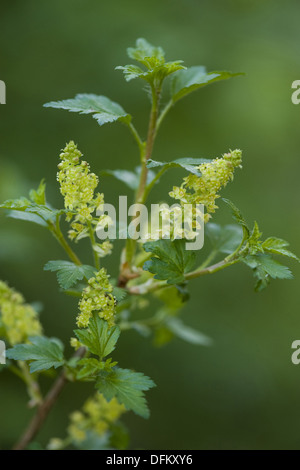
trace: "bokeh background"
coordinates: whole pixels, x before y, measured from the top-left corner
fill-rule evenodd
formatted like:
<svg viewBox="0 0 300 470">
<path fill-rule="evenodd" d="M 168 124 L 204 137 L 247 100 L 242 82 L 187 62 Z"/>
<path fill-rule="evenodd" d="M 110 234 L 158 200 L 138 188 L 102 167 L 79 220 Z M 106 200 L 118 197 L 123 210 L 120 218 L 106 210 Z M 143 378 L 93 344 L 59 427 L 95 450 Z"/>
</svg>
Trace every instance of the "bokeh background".
<svg viewBox="0 0 300 470">
<path fill-rule="evenodd" d="M 63 204 L 56 181 L 56 167 L 60 150 L 70 138 L 76 141 L 96 173 L 107 168 L 132 168 L 139 162 L 135 144 L 125 127 L 116 123 L 100 128 L 93 118 L 41 107 L 45 102 L 72 97 L 79 92 L 103 94 L 118 102 L 133 115 L 136 126 L 145 137 L 149 103 L 141 82 L 136 81 L 126 84 L 120 71 L 114 71 L 115 66 L 127 64 L 126 47 L 133 45 L 138 36 L 164 48 L 170 60 L 183 59 L 186 65 L 206 65 L 209 70 L 228 70 L 246 72 L 245 76 L 209 86 L 179 102 L 163 124 L 153 155 L 157 160 L 169 160 L 180 157 L 215 157 L 231 148 L 241 148 L 245 152 L 243 169 L 223 193 L 237 203 L 250 223 L 257 219 L 266 237 L 276 235 L 289 240 L 294 251 L 300 253 L 299 181 L 300 165 L 299 141 L 300 108 L 291 103 L 291 82 L 300 78 L 299 61 L 299 1 L 259 0 L 154 0 L 150 2 L 113 0 L 107 2 L 96 0 L 54 0 L 50 2 L 34 0 L 2 0 L 0 22 L 0 78 L 7 84 L 7 104 L 0 107 L 0 200 L 23 195 L 43 177 L 47 180 L 48 201 L 59 208 Z M 131 448 L 174 449 L 300 449 L 300 368 L 291 363 L 291 342 L 300 337 L 299 296 L 300 267 L 294 263 L 292 267 L 296 279 L 289 281 L 274 281 L 267 290 L 259 294 L 254 293 L 252 274 L 245 266 L 235 266 L 214 276 L 192 281 L 190 287 L 192 300 L 184 310 L 184 321 L 213 338 L 215 344 L 208 348 L 193 346 L 177 340 L 161 349 L 154 349 L 149 341 L 133 333 L 123 334 L 116 356 L 123 366 L 143 371 L 155 380 L 159 386 L 148 394 L 152 415 L 148 422 L 130 413 L 124 418 L 131 431 Z M 42 271 L 46 260 L 65 257 L 53 238 L 40 227 L 6 218 L 0 214 L 0 277 L 21 291 L 29 302 L 39 300 L 44 304 L 42 318 L 47 336 L 55 335 L 67 341 L 74 324 L 77 302 L 57 292 L 56 276 Z M 24 428 L 32 412 L 26 408 L 26 394 L 22 384 L 5 372 L 0 377 L 0 448 L 9 448 Z M 68 385 L 37 440 L 44 446 L 51 436 L 64 437 L 70 411 L 78 408 L 92 389 L 90 385 Z M 119 194 L 128 194 L 126 186 L 104 177 L 100 183 L 107 202 L 116 202 Z M 153 199 L 165 198 L 168 188 L 181 180 L 182 174 L 175 170 L 164 177 L 163 186 L 154 190 Z M 231 213 L 223 205 L 215 218 L 216 222 L 231 223 Z M 116 253 L 105 264 L 115 275 L 120 246 L 116 244 Z M 79 248 L 87 263 L 91 261 L 84 242 Z"/>
</svg>

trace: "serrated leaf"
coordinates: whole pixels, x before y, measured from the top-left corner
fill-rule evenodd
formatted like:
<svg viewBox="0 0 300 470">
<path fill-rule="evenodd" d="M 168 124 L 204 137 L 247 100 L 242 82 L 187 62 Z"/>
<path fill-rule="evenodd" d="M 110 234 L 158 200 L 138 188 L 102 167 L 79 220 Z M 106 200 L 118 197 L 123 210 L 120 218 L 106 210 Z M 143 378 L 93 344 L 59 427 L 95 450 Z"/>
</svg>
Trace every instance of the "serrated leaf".
<svg viewBox="0 0 300 470">
<path fill-rule="evenodd" d="M 143 245 L 146 252 L 151 252 L 154 256 L 144 264 L 143 269 L 150 272 L 155 275 L 154 278 L 162 280 L 166 280 L 170 284 L 180 283 L 184 281 L 184 274 L 188 272 L 194 267 L 196 253 L 185 249 L 186 240 L 182 239 L 180 240 L 159 240 L 151 242 L 147 242 Z"/>
<path fill-rule="evenodd" d="M 4 203 L 0 204 L 0 208 L 11 210 L 15 210 L 24 211 L 27 207 L 31 205 L 31 201 L 24 197 L 20 197 L 22 198 L 6 200 Z"/>
<path fill-rule="evenodd" d="M 116 67 L 116 69 L 122 70 L 125 76 L 126 82 L 136 78 L 141 78 L 151 83 L 152 82 L 157 81 L 161 83 L 165 77 L 177 71 L 185 68 L 180 60 L 178 61 L 165 62 L 164 52 L 162 48 L 153 46 L 149 42 L 142 38 L 141 38 L 136 41 L 136 48 L 127 48 L 127 53 L 131 59 L 135 60 L 144 66 L 146 70 L 132 64 Z"/>
<path fill-rule="evenodd" d="M 225 71 L 219 71 L 211 72 L 207 73 L 205 66 L 193 66 L 183 70 L 177 71 L 173 76 L 171 84 L 171 91 L 173 103 L 174 103 L 193 91 L 217 81 L 228 79 L 237 76 L 244 74 L 239 73 L 233 73 Z"/>
<path fill-rule="evenodd" d="M 196 330 L 186 325 L 178 318 L 172 317 L 166 321 L 166 325 L 169 330 L 177 337 L 186 341 L 192 344 L 206 346 L 211 346 L 212 342 L 211 338 Z"/>
<path fill-rule="evenodd" d="M 137 190 L 139 185 L 140 177 L 140 167 L 136 167 L 134 172 L 132 171 L 125 170 L 121 169 L 113 170 L 105 170 L 101 172 L 102 177 L 103 176 L 112 176 L 118 180 L 123 182 L 125 184 L 131 189 L 133 190 Z M 151 183 L 155 176 L 155 172 L 149 171 L 147 175 L 147 184 Z"/>
<path fill-rule="evenodd" d="M 74 99 L 68 99 L 55 102 L 53 101 L 45 104 L 44 107 L 48 107 L 67 110 L 71 112 L 77 112 L 81 114 L 92 114 L 97 121 L 99 125 L 116 121 L 124 122 L 128 124 L 131 120 L 131 117 L 119 104 L 112 101 L 108 98 L 102 95 L 88 94 L 77 94 Z"/>
<path fill-rule="evenodd" d="M 128 82 L 134 79 L 139 78 L 143 78 L 147 76 L 147 72 L 145 72 L 139 67 L 135 65 L 130 64 L 130 65 L 121 66 L 117 66 L 116 69 L 117 70 L 122 70 L 124 74 L 126 82 L 127 81 Z"/>
<path fill-rule="evenodd" d="M 8 200 L 1 204 L 0 203 L 0 208 L 6 209 L 12 211 L 24 212 L 30 214 L 34 215 L 42 219 L 46 224 L 49 220 L 54 221 L 58 215 L 60 215 L 66 212 L 64 209 L 60 210 L 52 209 L 51 207 L 44 205 L 40 205 L 30 201 L 26 198 L 23 197 L 18 199 L 12 200 Z M 23 220 L 34 221 L 36 224 L 36 217 L 33 220 L 29 217 L 25 219 L 26 215 Z M 17 218 L 22 218 L 20 217 L 14 217 Z M 40 225 L 45 225 L 44 223 Z M 11 216 L 11 213 L 8 214 Z"/>
<path fill-rule="evenodd" d="M 286 256 L 294 259 L 300 262 L 299 258 L 293 253 L 286 249 L 289 245 L 290 244 L 286 241 L 278 238 L 272 237 L 270 237 L 263 242 L 262 245 L 264 252 L 269 253 Z"/>
<path fill-rule="evenodd" d="M 202 164 L 211 162 L 211 159 L 197 158 L 180 158 L 170 162 L 161 162 L 150 159 L 147 162 L 147 168 L 158 168 L 165 171 L 170 168 L 178 167 L 182 168 L 191 173 L 199 177 L 202 175 L 198 167 Z"/>
<path fill-rule="evenodd" d="M 145 418 L 148 418 L 150 414 L 144 394 L 145 391 L 155 386 L 154 382 L 148 377 L 141 373 L 126 369 L 121 369 L 116 367 L 110 374 L 101 374 L 96 383 L 96 388 L 100 391 L 109 402 L 114 396 L 118 400 L 120 404 L 124 404 L 125 408 L 133 411 L 137 414 Z"/>
<path fill-rule="evenodd" d="M 281 264 L 276 260 L 273 259 L 270 255 L 262 254 L 255 255 L 249 255 L 244 258 L 240 259 L 251 268 L 257 281 L 255 288 L 255 290 L 260 291 L 266 287 L 267 287 L 270 281 L 270 278 L 277 279 L 292 279 L 293 276 L 289 268 Z"/>
<path fill-rule="evenodd" d="M 145 65 L 145 61 L 146 63 L 148 58 L 154 58 L 162 62 L 164 61 L 164 57 L 165 55 L 163 49 L 159 47 L 154 46 L 147 41 L 146 39 L 142 38 L 138 38 L 136 41 L 136 47 L 131 47 L 127 48 L 127 53 L 130 58 Z"/>
<path fill-rule="evenodd" d="M 250 235 L 250 230 L 240 210 L 236 207 L 234 203 L 228 199 L 224 198 L 221 199 L 231 208 L 234 220 L 236 220 L 239 225 L 243 228 L 244 234 L 245 239 L 248 239 Z"/>
<path fill-rule="evenodd" d="M 78 361 L 78 365 L 82 366 L 82 368 L 77 372 L 76 377 L 79 381 L 80 380 L 93 376 L 97 374 L 101 368 L 101 364 L 98 359 L 92 358 L 85 358 Z"/>
<path fill-rule="evenodd" d="M 119 287 L 114 287 L 112 294 L 116 298 L 117 302 L 119 302 L 126 298 L 127 294 L 127 290 Z"/>
<path fill-rule="evenodd" d="M 94 314 L 93 318 L 90 320 L 89 327 L 86 329 L 75 330 L 74 332 L 80 342 L 88 348 L 90 352 L 96 355 L 101 359 L 107 356 L 114 350 L 120 334 L 120 330 L 118 326 L 116 326 L 109 328 L 107 321 L 99 318 L 98 314 Z"/>
<path fill-rule="evenodd" d="M 67 289 L 73 286 L 76 282 L 85 278 L 89 279 L 95 275 L 96 270 L 94 267 L 87 265 L 77 265 L 71 262 L 62 260 L 48 261 L 44 267 L 44 271 L 51 271 L 57 273 L 57 279 L 59 284 L 63 289 Z"/>
<path fill-rule="evenodd" d="M 207 223 L 205 230 L 206 235 L 210 240 L 211 244 L 214 251 L 222 253 L 229 254 L 233 253 L 240 244 L 243 237 L 243 233 L 242 228 L 238 225 L 229 225 L 221 226 L 217 224 L 213 223 Z"/>
<path fill-rule="evenodd" d="M 23 344 L 17 345 L 10 349 L 6 353 L 8 358 L 23 361 L 32 361 L 30 365 L 30 372 L 33 373 L 40 370 L 47 370 L 54 367 L 55 369 L 64 365 L 63 346 L 61 342 L 54 338 L 48 338 L 41 336 L 29 337 L 31 344 Z"/>
</svg>

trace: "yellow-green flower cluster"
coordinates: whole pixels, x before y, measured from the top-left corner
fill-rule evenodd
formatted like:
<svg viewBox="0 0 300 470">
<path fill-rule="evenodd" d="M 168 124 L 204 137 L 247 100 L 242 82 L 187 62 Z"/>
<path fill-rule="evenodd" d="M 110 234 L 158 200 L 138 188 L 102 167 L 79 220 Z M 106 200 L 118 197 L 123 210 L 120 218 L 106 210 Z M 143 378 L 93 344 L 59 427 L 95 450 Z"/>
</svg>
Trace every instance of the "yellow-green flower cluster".
<svg viewBox="0 0 300 470">
<path fill-rule="evenodd" d="M 22 295 L 9 287 L 5 282 L 0 281 L 0 331 L 8 340 L 11 345 L 22 343 L 28 341 L 28 337 L 42 334 L 42 328 L 38 319 L 38 315 L 31 305 L 25 303 L 25 301 Z"/>
<path fill-rule="evenodd" d="M 71 414 L 70 419 L 71 422 L 68 428 L 68 433 L 72 440 L 82 442 L 86 437 L 86 430 L 91 431 L 101 436 L 107 431 L 108 431 L 111 424 L 115 423 L 126 410 L 125 409 L 124 405 L 119 404 L 117 400 L 114 397 L 109 403 L 102 395 L 98 393 L 93 397 L 88 399 L 83 406 L 82 411 L 76 411 Z"/>
<path fill-rule="evenodd" d="M 212 162 L 200 164 L 199 169 L 201 173 L 201 178 L 191 173 L 188 177 L 184 178 L 184 181 L 180 187 L 173 187 L 173 190 L 169 193 L 171 197 L 179 200 L 183 204 L 187 203 L 196 204 L 203 204 L 206 208 L 205 221 L 207 222 L 211 216 L 209 215 L 214 212 L 218 207 L 215 203 L 216 199 L 220 197 L 218 193 L 222 187 L 225 187 L 233 178 L 235 168 L 240 167 L 241 169 L 242 155 L 241 150 L 235 150 L 223 155 L 222 158 L 214 159 Z"/>
<path fill-rule="evenodd" d="M 57 175 L 57 180 L 59 181 L 61 193 L 64 196 L 65 208 L 69 210 L 67 221 L 72 221 L 69 236 L 72 239 L 79 239 L 88 235 L 89 229 L 89 225 L 98 223 L 94 219 L 93 215 L 94 211 L 104 203 L 104 199 L 103 194 L 98 193 L 95 195 L 95 190 L 98 184 L 98 178 L 95 174 L 90 172 L 89 164 L 81 159 L 83 155 L 78 149 L 74 142 L 70 141 L 66 146 L 60 155 L 61 162 L 58 164 L 59 171 Z"/>
<path fill-rule="evenodd" d="M 114 296 L 112 295 L 113 287 L 110 283 L 106 270 L 103 267 L 95 276 L 88 281 L 88 286 L 83 291 L 82 297 L 79 303 L 80 314 L 77 318 L 77 325 L 81 328 L 87 327 L 94 312 L 98 312 L 99 317 L 107 321 L 110 327 L 114 324 L 115 302 Z"/>
</svg>

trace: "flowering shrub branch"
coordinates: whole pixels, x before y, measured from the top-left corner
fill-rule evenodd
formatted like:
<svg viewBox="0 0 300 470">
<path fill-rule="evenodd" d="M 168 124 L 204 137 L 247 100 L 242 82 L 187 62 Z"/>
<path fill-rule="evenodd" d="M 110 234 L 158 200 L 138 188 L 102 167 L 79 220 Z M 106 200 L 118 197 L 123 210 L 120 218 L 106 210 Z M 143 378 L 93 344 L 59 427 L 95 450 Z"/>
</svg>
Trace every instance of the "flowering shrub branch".
<svg viewBox="0 0 300 470">
<path fill-rule="evenodd" d="M 203 66 L 186 68 L 181 61 L 166 62 L 163 50 L 140 38 L 134 47 L 127 50 L 130 58 L 139 64 L 117 67 L 123 71 L 126 80 L 140 79 L 145 82 L 152 100 L 147 137 L 144 142 L 132 122 L 132 117 L 120 105 L 101 95 L 81 94 L 72 99 L 49 103 L 44 106 L 86 114 L 91 114 L 100 126 L 113 122 L 121 122 L 128 128 L 138 147 L 140 155 L 140 167 L 134 171 L 116 170 L 105 172 L 121 180 L 135 192 L 135 203 L 146 203 L 149 193 L 167 171 L 178 168 L 187 172 L 183 180 L 165 193 L 182 205 L 187 204 L 202 204 L 205 208 L 204 218 L 206 235 L 211 244 L 211 252 L 197 265 L 197 252 L 185 249 L 186 239 L 151 239 L 141 243 L 127 238 L 121 254 L 118 279 L 111 278 L 106 267 L 101 267 L 114 248 L 110 239 L 98 243 L 96 229 L 109 227 L 112 219 L 103 212 L 104 194 L 97 192 L 99 180 L 74 142 L 69 142 L 60 154 L 57 178 L 64 201 L 64 208 L 56 210 L 46 201 L 46 187 L 44 181 L 26 197 L 4 202 L 0 207 L 17 218 L 38 224 L 49 230 L 63 249 L 68 259 L 49 261 L 43 269 L 56 273 L 59 286 L 65 293 L 78 298 L 78 309 L 74 313 L 74 331 L 71 335 L 70 342 L 75 351 L 71 358 L 65 356 L 63 343 L 58 339 L 45 336 L 36 310 L 17 292 L 5 282 L 0 281 L 0 335 L 11 348 L 7 351 L 8 368 L 25 382 L 29 393 L 30 405 L 37 408 L 36 414 L 14 449 L 28 448 L 42 426 L 67 382 L 94 382 L 96 394 L 86 400 L 81 410 L 72 412 L 65 439 L 52 438 L 48 445 L 49 449 L 77 448 L 82 449 L 127 448 L 129 434 L 119 418 L 128 410 L 144 418 L 150 415 L 145 393 L 156 385 L 147 375 L 120 366 L 113 358 L 120 334 L 132 329 L 145 337 L 153 337 L 154 345 L 162 345 L 177 337 L 195 344 L 206 346 L 211 344 L 210 338 L 184 324 L 179 315 L 188 300 L 188 282 L 193 279 L 217 272 L 238 263 L 246 265 L 252 270 L 256 281 L 256 290 L 260 291 L 268 285 L 271 279 L 290 279 L 292 275 L 288 267 L 278 262 L 275 256 L 298 259 L 288 248 L 288 242 L 272 236 L 264 240 L 257 223 L 251 229 L 238 209 L 230 200 L 222 199 L 232 210 L 235 224 L 220 226 L 210 220 L 218 207 L 216 203 L 220 196 L 220 191 L 233 179 L 235 171 L 241 168 L 242 152 L 236 149 L 214 159 L 192 158 L 180 158 L 170 162 L 154 161 L 152 156 L 156 135 L 168 113 L 177 102 L 192 92 L 212 83 L 239 75 L 228 72 L 207 72 Z M 89 238 L 94 265 L 83 264 L 76 253 L 76 246 L 84 238 Z M 39 386 L 39 377 L 50 370 L 52 376 L 58 368 L 62 370 L 46 396 L 42 396 Z M 141 314 L 151 301 L 161 305 L 150 318 L 144 318 Z M 171 95 L 165 106 L 161 110 L 161 98 L 165 92 L 165 81 L 169 81 Z M 60 222 L 63 216 L 69 225 L 68 240 L 62 232 Z M 198 228 L 196 209 L 193 213 L 193 227 Z M 97 208 L 103 214 L 98 217 Z"/>
</svg>

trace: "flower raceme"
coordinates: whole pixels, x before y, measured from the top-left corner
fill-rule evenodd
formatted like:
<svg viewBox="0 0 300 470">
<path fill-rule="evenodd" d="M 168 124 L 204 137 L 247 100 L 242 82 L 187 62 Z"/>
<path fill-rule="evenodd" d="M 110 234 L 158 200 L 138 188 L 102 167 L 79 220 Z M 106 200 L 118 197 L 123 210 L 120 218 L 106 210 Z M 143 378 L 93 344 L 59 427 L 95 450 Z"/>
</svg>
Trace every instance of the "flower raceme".
<svg viewBox="0 0 300 470">
<path fill-rule="evenodd" d="M 77 318 L 77 325 L 81 328 L 87 327 L 94 311 L 98 312 L 100 318 L 102 318 L 108 322 L 109 326 L 114 325 L 115 299 L 112 294 L 113 288 L 109 281 L 109 277 L 103 267 L 95 276 L 88 281 L 88 286 L 83 291 L 82 297 L 79 303 L 80 314 Z"/>
<path fill-rule="evenodd" d="M 59 170 L 57 177 L 58 182 L 59 180 L 61 193 L 64 197 L 65 207 L 68 211 L 67 219 L 71 224 L 71 229 L 69 232 L 69 238 L 73 240 L 78 240 L 89 235 L 90 230 L 95 231 L 95 226 L 99 223 L 106 224 L 110 222 L 105 215 L 98 220 L 93 217 L 93 213 L 104 204 L 104 196 L 100 193 L 94 194 L 99 181 L 97 175 L 90 172 L 90 168 L 88 163 L 81 159 L 83 155 L 72 140 L 70 141 L 63 150 L 60 156 L 61 161 L 58 166 Z M 104 256 L 111 252 L 111 244 L 107 242 L 96 247 L 99 256 Z"/>
<path fill-rule="evenodd" d="M 212 162 L 200 164 L 199 169 L 201 173 L 201 177 L 191 174 L 185 178 L 181 186 L 179 187 L 174 186 L 172 191 L 168 194 L 173 198 L 180 200 L 181 204 L 191 203 L 192 204 L 202 204 L 206 207 L 205 222 L 209 220 L 211 216 L 210 214 L 215 212 L 218 207 L 215 203 L 216 199 L 220 197 L 218 193 L 222 187 L 225 187 L 229 181 L 233 180 L 234 172 L 235 168 L 241 168 L 242 156 L 242 151 L 237 149 L 228 153 L 224 154 L 222 158 L 215 158 Z"/>
<path fill-rule="evenodd" d="M 83 406 L 81 411 L 74 411 L 70 416 L 70 423 L 68 427 L 68 437 L 73 442 L 83 442 L 91 432 L 97 436 L 101 437 L 109 431 L 111 426 L 115 424 L 126 410 L 124 406 L 120 404 L 114 397 L 108 402 L 101 393 L 97 393 L 86 401 Z M 54 450 L 58 450 L 64 447 L 64 441 L 60 439 L 51 439 L 48 449 Z"/>
<path fill-rule="evenodd" d="M 22 295 L 10 287 L 4 282 L 0 281 L 0 330 L 4 337 L 6 337 L 11 345 L 13 345 L 24 342 L 27 342 L 30 336 L 42 335 L 42 328 L 38 318 L 38 314 L 31 305 L 25 303 L 25 301 Z"/>
</svg>

